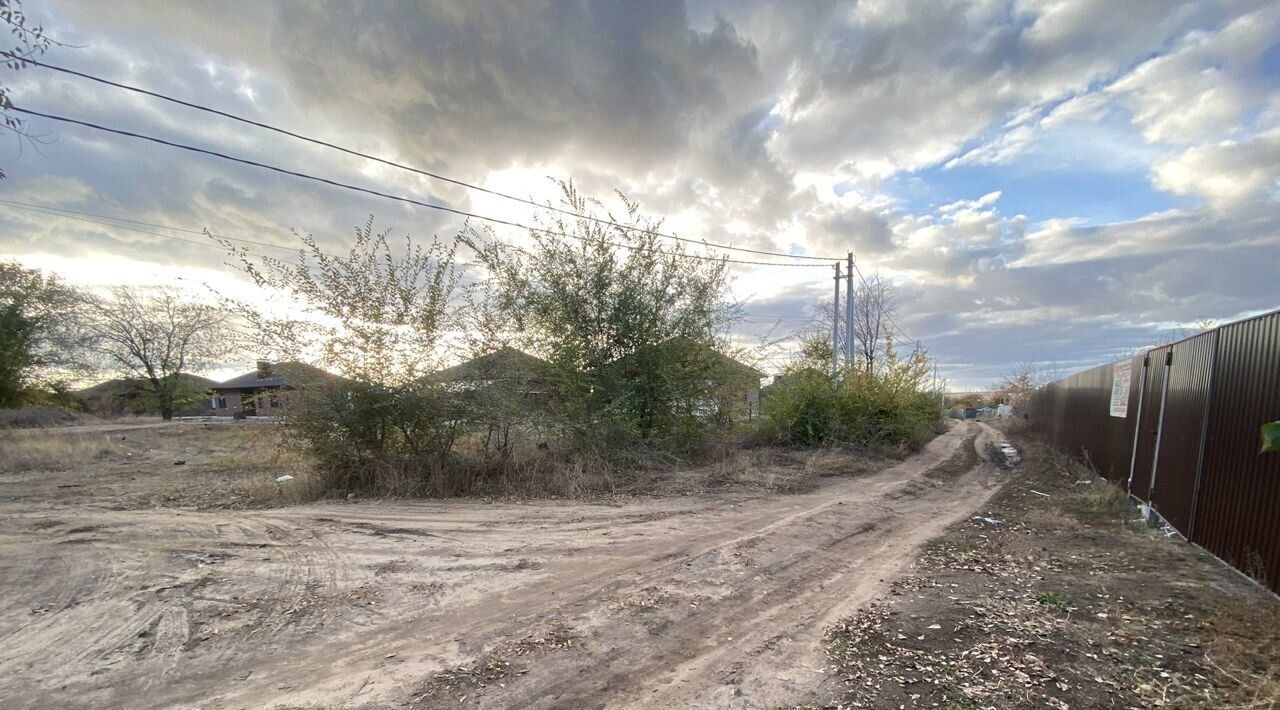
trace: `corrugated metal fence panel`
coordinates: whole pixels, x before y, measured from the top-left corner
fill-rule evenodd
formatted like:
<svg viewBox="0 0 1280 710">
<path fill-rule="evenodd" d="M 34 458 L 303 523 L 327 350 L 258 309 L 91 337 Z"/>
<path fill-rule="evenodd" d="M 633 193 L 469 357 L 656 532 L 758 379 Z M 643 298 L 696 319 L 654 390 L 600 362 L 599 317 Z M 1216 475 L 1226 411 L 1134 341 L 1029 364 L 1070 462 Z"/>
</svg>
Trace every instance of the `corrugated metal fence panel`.
<svg viewBox="0 0 1280 710">
<path fill-rule="evenodd" d="M 1191 539 L 1242 571 L 1268 583 L 1272 590 L 1280 591 L 1280 453 L 1259 454 L 1259 429 L 1264 422 L 1280 420 L 1280 311 L 1219 328 L 1218 355 L 1201 476 Z"/>
<path fill-rule="evenodd" d="M 1100 474 L 1113 481 L 1123 484 L 1128 478 L 1132 448 L 1134 417 L 1138 404 L 1138 378 L 1141 374 L 1141 357 L 1132 360 L 1134 379 L 1130 390 L 1129 415 L 1124 418 L 1110 416 L 1110 403 L 1115 365 L 1111 364 L 1096 367 L 1050 384 L 1037 391 L 1030 402 L 1030 419 L 1032 426 L 1045 435 L 1054 446 L 1090 463 Z"/>
<path fill-rule="evenodd" d="M 1216 329 L 1171 345 L 1172 359 L 1167 374 L 1168 378 L 1155 475 L 1150 501 L 1154 509 L 1168 522 L 1184 534 L 1190 529 L 1194 493 L 1208 403 L 1213 360 L 1218 334 Z"/>
<path fill-rule="evenodd" d="M 1147 501 L 1149 497 L 1152 469 L 1156 459 L 1156 449 L 1167 368 L 1165 363 L 1172 348 L 1165 346 L 1149 351 L 1145 361 L 1144 382 L 1144 397 L 1141 405 L 1140 422 L 1141 430 L 1135 440 L 1136 448 L 1130 492 L 1141 500 Z"/>
</svg>

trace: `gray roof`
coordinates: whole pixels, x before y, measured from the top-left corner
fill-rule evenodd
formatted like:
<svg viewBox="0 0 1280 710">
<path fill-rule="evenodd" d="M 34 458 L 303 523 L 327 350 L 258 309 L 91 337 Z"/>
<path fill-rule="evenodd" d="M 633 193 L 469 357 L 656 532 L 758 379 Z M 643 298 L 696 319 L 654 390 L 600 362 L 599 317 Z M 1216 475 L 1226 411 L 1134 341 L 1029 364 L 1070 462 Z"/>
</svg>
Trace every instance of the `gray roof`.
<svg viewBox="0 0 1280 710">
<path fill-rule="evenodd" d="M 212 386 L 212 390 L 282 387 L 288 385 L 296 385 L 309 381 L 313 381 L 321 379 L 333 379 L 337 377 L 323 370 L 298 362 L 284 362 L 271 364 L 271 377 L 265 378 L 259 378 L 257 369 Z"/>
<path fill-rule="evenodd" d="M 547 361 L 514 348 L 504 347 L 492 352 L 472 359 L 433 374 L 430 379 L 440 382 L 461 382 L 474 381 L 535 379 L 546 375 L 551 366 Z"/>
</svg>

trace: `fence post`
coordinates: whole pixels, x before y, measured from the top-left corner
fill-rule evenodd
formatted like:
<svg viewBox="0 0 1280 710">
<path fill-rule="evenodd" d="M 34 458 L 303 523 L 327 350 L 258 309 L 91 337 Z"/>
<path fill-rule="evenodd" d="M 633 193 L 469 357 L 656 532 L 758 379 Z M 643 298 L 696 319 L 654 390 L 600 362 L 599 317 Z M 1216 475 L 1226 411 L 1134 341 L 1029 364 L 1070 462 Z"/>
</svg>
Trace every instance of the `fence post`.
<svg viewBox="0 0 1280 710">
<path fill-rule="evenodd" d="M 1167 403 L 1167 396 L 1171 375 L 1171 367 L 1174 353 L 1172 345 L 1166 353 L 1164 378 L 1162 385 L 1161 400 L 1156 431 L 1156 437 L 1154 445 L 1152 467 L 1146 500 L 1148 505 L 1148 519 L 1155 508 L 1154 493 L 1158 472 L 1160 448 L 1163 432 L 1164 415 Z"/>
<path fill-rule="evenodd" d="M 1145 402 L 1145 386 L 1150 358 L 1149 353 L 1143 353 L 1142 366 L 1140 372 L 1139 389 L 1134 428 L 1134 434 L 1131 449 L 1131 458 L 1129 474 L 1126 484 L 1126 492 L 1132 497 L 1132 486 L 1137 454 L 1139 437 L 1141 431 L 1143 406 Z"/>
<path fill-rule="evenodd" d="M 1205 406 L 1193 488 L 1188 529 L 1186 537 L 1188 541 L 1194 541 L 1199 494 L 1202 483 L 1203 471 L 1209 421 L 1215 392 L 1221 344 L 1221 328 L 1215 328 L 1212 332 L 1213 341 L 1212 360 L 1210 367 L 1210 373 L 1205 401 Z"/>
</svg>

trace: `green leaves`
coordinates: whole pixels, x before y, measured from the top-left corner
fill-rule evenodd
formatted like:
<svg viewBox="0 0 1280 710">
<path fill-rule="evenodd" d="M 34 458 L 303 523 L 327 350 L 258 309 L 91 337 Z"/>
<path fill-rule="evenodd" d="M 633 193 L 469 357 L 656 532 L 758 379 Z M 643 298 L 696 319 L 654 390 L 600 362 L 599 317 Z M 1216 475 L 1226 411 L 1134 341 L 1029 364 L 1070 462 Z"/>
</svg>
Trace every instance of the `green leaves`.
<svg viewBox="0 0 1280 710">
<path fill-rule="evenodd" d="M 1262 425 L 1261 430 L 1261 435 L 1262 445 L 1259 453 L 1263 453 L 1280 451 L 1280 421 L 1274 421 Z"/>
</svg>

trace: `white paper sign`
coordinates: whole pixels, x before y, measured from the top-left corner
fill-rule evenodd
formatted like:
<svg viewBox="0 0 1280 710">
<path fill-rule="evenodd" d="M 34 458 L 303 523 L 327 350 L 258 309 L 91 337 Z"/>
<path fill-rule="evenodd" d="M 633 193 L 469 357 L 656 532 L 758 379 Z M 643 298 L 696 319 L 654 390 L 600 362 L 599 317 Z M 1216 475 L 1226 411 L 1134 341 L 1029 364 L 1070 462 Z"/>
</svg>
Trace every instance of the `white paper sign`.
<svg viewBox="0 0 1280 710">
<path fill-rule="evenodd" d="M 1115 364 L 1110 407 L 1110 415 L 1114 417 L 1127 417 L 1127 412 L 1131 381 L 1131 360 Z"/>
</svg>

